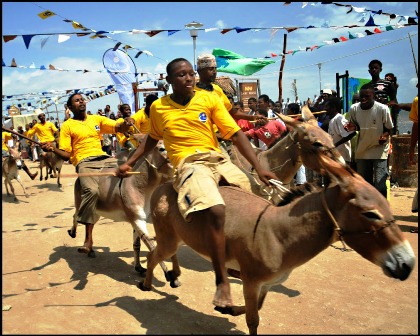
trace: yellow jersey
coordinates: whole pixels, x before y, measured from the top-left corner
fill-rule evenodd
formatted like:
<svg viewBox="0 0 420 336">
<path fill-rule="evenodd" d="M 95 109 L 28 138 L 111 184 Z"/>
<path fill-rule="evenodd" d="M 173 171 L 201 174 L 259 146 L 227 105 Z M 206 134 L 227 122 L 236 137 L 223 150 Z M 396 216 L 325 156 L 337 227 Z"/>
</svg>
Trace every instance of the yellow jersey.
<svg viewBox="0 0 420 336">
<path fill-rule="evenodd" d="M 51 122 L 47 120 L 44 124 L 38 123 L 33 126 L 27 133 L 29 138 L 32 138 L 35 133 L 38 136 L 39 142 L 51 142 L 55 140 L 54 133 L 58 131 L 58 130 L 55 125 Z"/>
<path fill-rule="evenodd" d="M 171 163 L 176 167 L 185 157 L 198 152 L 207 152 L 212 150 L 221 153 L 218 140 L 213 129 L 214 125 L 216 125 L 223 139 L 230 139 L 240 128 L 231 115 L 229 114 L 219 98 L 203 89 L 202 91 L 196 91 L 194 96 L 189 103 L 184 106 L 176 103 L 167 95 L 155 101 L 151 107 L 150 112 L 150 130 L 149 135 L 156 140 L 163 140 Z"/>
<path fill-rule="evenodd" d="M 76 167 L 80 161 L 88 157 L 94 156 L 107 155 L 102 149 L 100 138 L 100 133 L 106 133 L 111 134 L 115 133 L 115 128 L 117 121 L 108 118 L 104 116 L 96 115 L 87 115 L 85 121 L 76 120 L 71 118 L 67 120 L 62 124 L 60 133 L 59 144 L 59 149 L 70 152 L 70 162 Z"/>
<path fill-rule="evenodd" d="M 9 140 L 12 140 L 13 138 L 11 133 L 10 132 L 2 131 L 2 150 L 8 151 L 9 150 L 7 145 Z"/>
</svg>

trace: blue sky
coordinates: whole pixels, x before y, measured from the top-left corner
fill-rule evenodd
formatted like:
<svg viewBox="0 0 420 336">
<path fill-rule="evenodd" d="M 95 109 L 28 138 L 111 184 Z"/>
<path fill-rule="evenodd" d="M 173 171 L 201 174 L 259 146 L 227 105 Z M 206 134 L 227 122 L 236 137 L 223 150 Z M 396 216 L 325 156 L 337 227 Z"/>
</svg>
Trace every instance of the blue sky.
<svg viewBox="0 0 420 336">
<path fill-rule="evenodd" d="M 2 35 L 9 35 L 34 35 L 27 49 L 22 36 L 8 42 L 2 42 L 2 59 L 4 63 L 2 81 L 3 98 L 2 111 L 4 115 L 7 106 L 31 101 L 32 107 L 37 107 L 43 92 L 49 92 L 48 97 L 66 97 L 66 90 L 79 89 L 98 90 L 114 83 L 104 70 L 102 58 L 105 51 L 114 47 L 117 41 L 134 48 L 127 51 L 134 61 L 138 73 L 150 74 L 137 78 L 142 81 L 150 79 L 144 86 L 150 87 L 158 73 L 165 73 L 166 64 L 174 58 L 183 57 L 193 61 L 193 43 L 185 24 L 195 21 L 203 24 L 197 38 L 196 55 L 211 53 L 214 48 L 226 49 L 250 58 L 263 58 L 273 53 L 279 55 L 283 49 L 284 34 L 287 34 L 287 50 L 298 51 L 286 56 L 283 77 L 283 98 L 292 97 L 292 81 L 296 79 L 299 98 L 303 100 L 318 93 L 320 88 L 335 88 L 336 73 L 343 75 L 347 69 L 351 78 L 370 78 L 367 65 L 371 59 L 380 59 L 383 64 L 382 78 L 388 72 L 393 72 L 398 78 L 399 87 L 397 99 L 401 102 L 411 102 L 417 92 L 417 77 L 414 59 L 418 62 L 418 25 L 386 31 L 384 27 L 389 24 L 405 23 L 401 18 L 416 17 L 418 2 L 378 2 L 337 2 L 330 4 L 294 2 L 288 5 L 283 2 L 255 2 L 251 3 L 229 2 L 110 2 L 2 2 Z M 240 76 L 219 72 L 218 76 L 226 76 L 243 81 L 259 78 L 261 93 L 267 94 L 275 101 L 278 97 L 278 81 L 281 57 L 272 57 L 277 62 L 267 66 L 252 76 Z M 81 32 L 64 20 L 74 21 L 92 30 L 113 32 L 108 38 L 72 37 L 66 41 L 58 44 L 58 34 Z M 373 31 L 376 27 L 342 28 L 337 27 L 365 24 L 371 14 L 381 33 L 330 44 L 333 38 L 346 37 L 360 33 L 366 35 L 365 29 Z M 119 96 L 115 93 L 88 102 L 88 109 L 95 112 L 109 103 L 114 112 L 119 102 Z M 150 37 L 144 33 L 130 34 L 132 30 L 181 30 L 169 36 L 166 31 Z M 302 27 L 314 26 L 327 28 L 298 29 L 289 33 L 284 29 L 280 29 L 273 35 L 272 27 Z M 271 28 L 258 30 L 254 29 L 240 33 L 234 30 L 221 35 L 221 29 L 234 27 L 249 28 Z M 54 12 L 55 16 L 43 20 L 37 15 L 46 10 Z M 57 109 L 61 113 L 66 98 L 57 99 Z M 50 64 L 65 71 L 38 69 L 42 64 L 47 68 Z M 373 11 L 398 15 L 395 20 L 388 15 L 373 14 Z M 362 14 L 359 9 L 366 9 L 366 19 L 361 23 Z M 311 51 L 304 49 L 317 45 L 324 45 Z M 351 5 L 353 10 L 348 14 L 349 8 L 335 4 Z M 49 36 L 47 42 L 41 48 L 41 40 Z M 18 67 L 10 67 L 13 57 Z M 148 51 L 136 58 L 137 51 Z M 47 111 L 54 112 L 56 106 L 51 106 Z"/>
</svg>

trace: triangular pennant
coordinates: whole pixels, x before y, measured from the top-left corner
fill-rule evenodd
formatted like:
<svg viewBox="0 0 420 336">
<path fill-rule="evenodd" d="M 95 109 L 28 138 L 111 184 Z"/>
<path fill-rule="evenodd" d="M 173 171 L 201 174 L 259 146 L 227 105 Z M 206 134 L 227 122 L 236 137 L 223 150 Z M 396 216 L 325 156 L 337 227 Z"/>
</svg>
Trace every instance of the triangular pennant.
<svg viewBox="0 0 420 336">
<path fill-rule="evenodd" d="M 40 70 L 46 70 L 46 67 L 43 65 L 41 65 L 40 68 Z"/>
<path fill-rule="evenodd" d="M 39 13 L 38 16 L 42 19 L 46 19 L 50 17 L 57 15 L 51 11 L 47 10 L 46 11 Z"/>
<path fill-rule="evenodd" d="M 83 25 L 75 21 L 72 21 L 72 26 L 76 29 L 81 29 L 85 28 Z"/>
<path fill-rule="evenodd" d="M 56 68 L 51 64 L 49 64 L 49 70 L 56 70 Z"/>
<path fill-rule="evenodd" d="M 372 16 L 370 15 L 369 19 L 365 25 L 366 26 L 376 26 L 375 22 L 374 21 Z"/>
<path fill-rule="evenodd" d="M 365 31 L 367 35 L 367 36 L 372 35 L 374 35 L 374 33 L 368 30 L 365 30 Z"/>
<path fill-rule="evenodd" d="M 17 65 L 15 59 L 13 58 L 10 66 L 13 67 L 17 67 Z"/>
<path fill-rule="evenodd" d="M 287 27 L 285 28 L 288 33 L 290 33 L 298 29 L 298 27 Z"/>
<path fill-rule="evenodd" d="M 22 37 L 24 41 L 25 45 L 28 50 L 29 46 L 31 39 L 36 35 L 22 35 Z"/>
<path fill-rule="evenodd" d="M 382 33 L 382 32 L 378 27 L 374 29 L 374 32 L 377 33 Z"/>
<path fill-rule="evenodd" d="M 394 29 L 391 25 L 387 25 L 386 28 L 387 31 L 394 30 Z"/>
<path fill-rule="evenodd" d="M 337 43 L 341 41 L 337 38 L 336 38 L 331 39 L 335 42 L 333 43 Z"/>
<path fill-rule="evenodd" d="M 418 25 L 416 24 L 418 24 L 415 20 L 415 18 L 411 17 L 409 17 L 408 20 L 408 24 Z"/>
<path fill-rule="evenodd" d="M 69 39 L 70 39 L 71 36 L 70 35 L 60 34 L 58 36 L 58 43 L 61 43 L 67 41 Z"/>
<path fill-rule="evenodd" d="M 143 52 L 144 51 L 139 51 L 135 56 L 135 58 L 138 58 Z"/>
<path fill-rule="evenodd" d="M 15 39 L 17 36 L 18 35 L 5 35 L 4 34 L 3 39 L 5 43 Z"/>
<path fill-rule="evenodd" d="M 278 55 L 274 53 L 271 53 L 271 57 L 277 57 Z"/>
<path fill-rule="evenodd" d="M 230 28 L 226 29 L 221 30 L 221 32 L 219 33 L 224 34 L 231 31 L 232 29 L 233 31 L 233 28 Z"/>
<path fill-rule="evenodd" d="M 154 30 L 152 31 L 146 32 L 146 36 L 147 35 L 150 37 L 152 37 L 158 34 L 164 30 Z"/>
<path fill-rule="evenodd" d="M 43 48 L 49 38 L 49 36 L 44 38 L 41 40 L 41 50 Z"/>
<path fill-rule="evenodd" d="M 353 35 L 352 36 L 351 32 L 348 32 L 349 36 L 349 39 L 354 39 L 357 37 Z"/>
<path fill-rule="evenodd" d="M 341 37 L 339 39 L 343 42 L 348 41 L 348 39 L 343 36 L 339 36 Z"/>
<path fill-rule="evenodd" d="M 181 31 L 179 30 L 168 30 L 168 36 L 170 36 L 176 33 L 177 32 Z"/>
<path fill-rule="evenodd" d="M 238 34 L 239 33 L 246 31 L 251 29 L 250 28 L 246 28 L 234 27 L 234 28 Z"/>
<path fill-rule="evenodd" d="M 2 60 L 2 66 L 6 66 L 6 65 L 3 59 Z"/>
</svg>

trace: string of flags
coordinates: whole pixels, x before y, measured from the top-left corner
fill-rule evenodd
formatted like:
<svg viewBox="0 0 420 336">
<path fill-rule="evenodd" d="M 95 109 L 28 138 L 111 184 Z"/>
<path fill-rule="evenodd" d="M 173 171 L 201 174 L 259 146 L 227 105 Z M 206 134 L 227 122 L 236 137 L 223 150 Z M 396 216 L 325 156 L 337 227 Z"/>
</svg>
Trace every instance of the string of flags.
<svg viewBox="0 0 420 336">
<path fill-rule="evenodd" d="M 347 14 L 354 11 L 360 14 L 360 18 L 358 21 L 362 23 L 366 21 L 367 15 L 370 11 L 369 17 L 365 25 L 356 25 L 331 26 L 326 22 L 319 26 L 312 25 L 306 26 L 273 27 L 255 28 L 246 27 L 218 28 L 197 29 L 205 32 L 220 31 L 221 35 L 233 31 L 240 33 L 247 31 L 255 31 L 270 30 L 271 39 L 276 35 L 279 30 L 283 29 L 290 33 L 299 29 L 328 28 L 338 29 L 343 28 L 378 27 L 375 22 L 372 15 L 387 15 L 392 19 L 399 21 L 393 25 L 389 24 L 381 30 L 391 30 L 407 26 L 417 25 L 416 17 L 385 13 L 381 10 L 376 11 L 344 4 L 334 3 L 321 3 L 322 5 L 329 4 L 350 8 Z M 68 40 L 73 36 L 81 37 L 88 36 L 93 39 L 96 38 L 106 38 L 117 42 L 114 49 L 116 49 L 121 46 L 126 51 L 134 48 L 138 51 L 135 56 L 136 58 L 143 54 L 155 57 L 149 50 L 141 50 L 116 40 L 108 35 L 113 35 L 126 33 L 131 34 L 145 34 L 151 37 L 155 36 L 160 33 L 165 32 L 170 36 L 180 31 L 191 29 L 178 29 L 144 30 L 134 29 L 127 31 L 109 31 L 101 30 L 97 31 L 86 27 L 79 23 L 73 20 L 63 18 L 65 22 L 71 23 L 74 29 L 79 29 L 84 32 L 40 34 L 12 35 L 3 35 L 3 39 L 5 43 L 13 40 L 19 36 L 21 36 L 28 50 L 31 41 L 34 36 L 48 36 L 41 39 L 41 48 L 45 45 L 50 36 L 58 35 L 58 44 Z M 47 19 L 56 16 L 61 16 L 49 10 L 45 10 L 37 15 L 42 19 Z M 306 7 L 308 3 L 303 3 L 302 8 Z M 316 6 L 320 3 L 311 3 L 312 6 Z M 367 30 L 365 34 L 375 33 Z M 305 50 L 311 49 L 311 51 L 316 48 L 308 47 Z M 293 54 L 301 49 L 289 52 Z M 337 43 L 334 39 L 331 43 Z M 286 2 L 285 5 L 292 4 Z"/>
</svg>

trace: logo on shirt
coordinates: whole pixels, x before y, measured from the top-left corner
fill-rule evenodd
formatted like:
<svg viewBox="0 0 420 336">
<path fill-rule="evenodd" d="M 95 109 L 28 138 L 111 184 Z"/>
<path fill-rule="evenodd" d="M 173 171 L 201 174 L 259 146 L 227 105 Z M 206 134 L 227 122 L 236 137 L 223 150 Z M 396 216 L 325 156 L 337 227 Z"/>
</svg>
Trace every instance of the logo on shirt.
<svg viewBox="0 0 420 336">
<path fill-rule="evenodd" d="M 270 132 L 266 131 L 265 133 L 264 131 L 264 134 L 267 139 L 271 138 L 271 136 L 272 136 Z"/>
<path fill-rule="evenodd" d="M 95 125 L 95 129 L 98 133 L 100 131 L 100 127 L 97 125 Z"/>
<path fill-rule="evenodd" d="M 377 87 L 378 91 L 384 91 L 385 90 L 385 86 L 383 84 L 379 84 Z"/>
<path fill-rule="evenodd" d="M 207 120 L 207 115 L 203 112 L 202 111 L 199 115 L 199 120 L 203 123 L 205 123 Z"/>
</svg>

